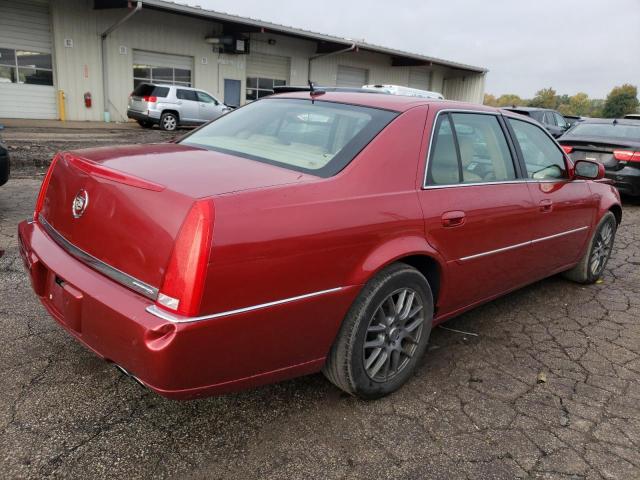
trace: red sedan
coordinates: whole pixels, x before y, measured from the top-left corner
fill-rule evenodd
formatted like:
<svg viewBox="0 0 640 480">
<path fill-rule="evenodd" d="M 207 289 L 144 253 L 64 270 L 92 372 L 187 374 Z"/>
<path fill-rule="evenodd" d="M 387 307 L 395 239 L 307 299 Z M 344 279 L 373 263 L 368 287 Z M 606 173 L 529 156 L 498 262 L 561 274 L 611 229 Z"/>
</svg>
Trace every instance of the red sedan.
<svg viewBox="0 0 640 480">
<path fill-rule="evenodd" d="M 560 272 L 577 282 L 594 283 L 604 270 L 622 214 L 618 192 L 603 179 L 603 166 L 586 160 L 573 163 L 539 124 L 511 113 L 477 105 L 371 93 L 315 91 L 278 95 L 256 101 L 195 131 L 175 143 L 89 149 L 57 154 L 44 180 L 33 217 L 19 225 L 20 249 L 36 294 L 51 315 L 77 339 L 106 360 L 113 362 L 159 394 L 182 399 L 225 393 L 322 370 L 341 389 L 364 398 L 376 398 L 396 390 L 408 379 L 426 348 L 432 326 L 515 289 Z"/>
</svg>

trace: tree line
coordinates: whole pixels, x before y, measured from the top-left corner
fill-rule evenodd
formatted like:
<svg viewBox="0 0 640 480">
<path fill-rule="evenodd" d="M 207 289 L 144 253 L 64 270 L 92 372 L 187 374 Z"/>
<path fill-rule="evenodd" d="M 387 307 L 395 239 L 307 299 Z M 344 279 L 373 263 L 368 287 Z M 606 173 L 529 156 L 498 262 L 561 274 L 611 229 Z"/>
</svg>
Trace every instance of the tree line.
<svg viewBox="0 0 640 480">
<path fill-rule="evenodd" d="M 525 106 L 547 108 L 557 110 L 564 115 L 573 115 L 600 118 L 619 118 L 630 113 L 639 113 L 640 102 L 638 98 L 638 90 L 636 86 L 629 84 L 623 84 L 612 89 L 605 99 L 591 99 L 586 93 L 580 92 L 572 96 L 566 95 L 560 95 L 552 88 L 544 88 L 538 91 L 532 99 L 524 99 L 514 94 L 504 94 L 498 97 L 490 94 L 484 94 L 484 104 L 496 107 L 519 106 Z"/>
</svg>

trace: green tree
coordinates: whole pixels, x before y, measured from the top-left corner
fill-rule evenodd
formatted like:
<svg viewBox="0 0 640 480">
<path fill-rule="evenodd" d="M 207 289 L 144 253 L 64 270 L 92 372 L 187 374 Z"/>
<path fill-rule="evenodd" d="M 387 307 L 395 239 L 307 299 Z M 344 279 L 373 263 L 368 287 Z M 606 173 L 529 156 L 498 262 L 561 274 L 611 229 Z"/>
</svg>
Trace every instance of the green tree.
<svg viewBox="0 0 640 480">
<path fill-rule="evenodd" d="M 618 87 L 614 87 L 608 95 L 603 108 L 602 115 L 606 118 L 619 118 L 629 113 L 634 113 L 638 108 L 640 104 L 638 97 L 638 91 L 636 86 L 628 84 L 623 85 Z"/>
<path fill-rule="evenodd" d="M 518 95 L 512 94 L 504 94 L 499 97 L 498 96 L 496 106 L 501 107 L 507 107 L 515 105 L 516 106 L 522 106 L 524 103 L 522 99 Z"/>
<path fill-rule="evenodd" d="M 495 96 L 494 95 L 485 93 L 484 95 L 484 99 L 483 103 L 484 105 L 493 106 L 497 106 L 497 100 Z"/>
<path fill-rule="evenodd" d="M 545 88 L 538 91 L 533 99 L 529 103 L 530 106 L 534 107 L 556 109 L 558 106 L 558 99 L 556 95 L 556 91 L 552 88 Z"/>
</svg>

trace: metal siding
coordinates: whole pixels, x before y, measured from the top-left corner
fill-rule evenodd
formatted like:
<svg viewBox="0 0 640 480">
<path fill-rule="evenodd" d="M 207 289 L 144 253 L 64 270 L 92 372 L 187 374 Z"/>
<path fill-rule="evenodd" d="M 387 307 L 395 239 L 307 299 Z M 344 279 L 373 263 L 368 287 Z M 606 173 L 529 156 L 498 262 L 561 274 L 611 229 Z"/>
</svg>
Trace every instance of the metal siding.
<svg viewBox="0 0 640 480">
<path fill-rule="evenodd" d="M 52 53 L 52 48 L 51 22 L 48 1 L 25 1 L 17 2 L 6 0 L 0 0 L 0 47 L 21 50 L 30 50 L 42 53 Z M 56 96 L 56 91 L 53 86 L 12 83 L 0 83 L 0 117 L 11 118 L 23 118 L 54 119 L 58 118 Z"/>
<path fill-rule="evenodd" d="M 346 87 L 361 87 L 368 83 L 368 70 L 364 68 L 346 66 L 342 65 L 338 65 L 337 70 L 337 77 L 336 82 L 337 86 Z"/>
<path fill-rule="evenodd" d="M 185 69 L 192 71 L 193 69 L 193 57 L 172 55 L 162 53 L 142 51 L 143 50 L 133 50 L 133 64 L 143 64 L 162 67 L 169 67 Z"/>
<path fill-rule="evenodd" d="M 445 98 L 453 100 L 464 101 L 474 103 L 482 103 L 484 94 L 484 84 L 485 78 L 483 74 L 471 74 L 470 76 L 447 78 L 444 83 L 444 93 Z"/>
<path fill-rule="evenodd" d="M 409 70 L 408 77 L 408 87 L 426 90 L 430 90 L 431 77 L 431 73 L 425 69 L 413 68 Z"/>
<path fill-rule="evenodd" d="M 248 55 L 246 63 L 246 77 L 260 77 L 274 79 L 285 80 L 289 85 L 290 79 L 290 58 L 282 56 L 268 55 L 261 53 L 253 52 Z"/>
</svg>

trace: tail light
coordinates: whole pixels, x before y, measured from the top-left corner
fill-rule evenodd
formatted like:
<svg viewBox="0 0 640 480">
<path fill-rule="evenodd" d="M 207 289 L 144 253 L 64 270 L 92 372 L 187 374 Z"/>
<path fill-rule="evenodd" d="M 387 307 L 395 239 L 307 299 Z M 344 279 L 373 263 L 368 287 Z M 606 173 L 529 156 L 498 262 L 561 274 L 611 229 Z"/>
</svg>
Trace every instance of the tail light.
<svg viewBox="0 0 640 480">
<path fill-rule="evenodd" d="M 44 178 L 37 198 L 33 216 L 33 221 L 37 220 L 37 218 L 43 206 L 46 193 L 51 177 L 53 171 L 57 162 L 60 157 L 60 154 L 56 154 L 52 160 L 50 165 Z"/>
<path fill-rule="evenodd" d="M 209 200 L 201 200 L 194 203 L 183 223 L 178 234 L 158 298 L 157 305 L 163 308 L 187 316 L 193 316 L 197 314 L 200 307 L 207 268 L 212 237 L 214 214 L 213 203 Z"/>
<path fill-rule="evenodd" d="M 143 100 L 150 103 L 154 103 L 157 102 L 157 96 L 145 96 L 144 95 Z"/>
<path fill-rule="evenodd" d="M 619 161 L 640 162 L 640 151 L 622 150 L 614 150 L 613 154 L 615 159 Z"/>
<path fill-rule="evenodd" d="M 566 145 L 561 145 L 561 146 L 565 153 L 570 154 L 573 150 L 574 148 L 572 146 Z"/>
</svg>

